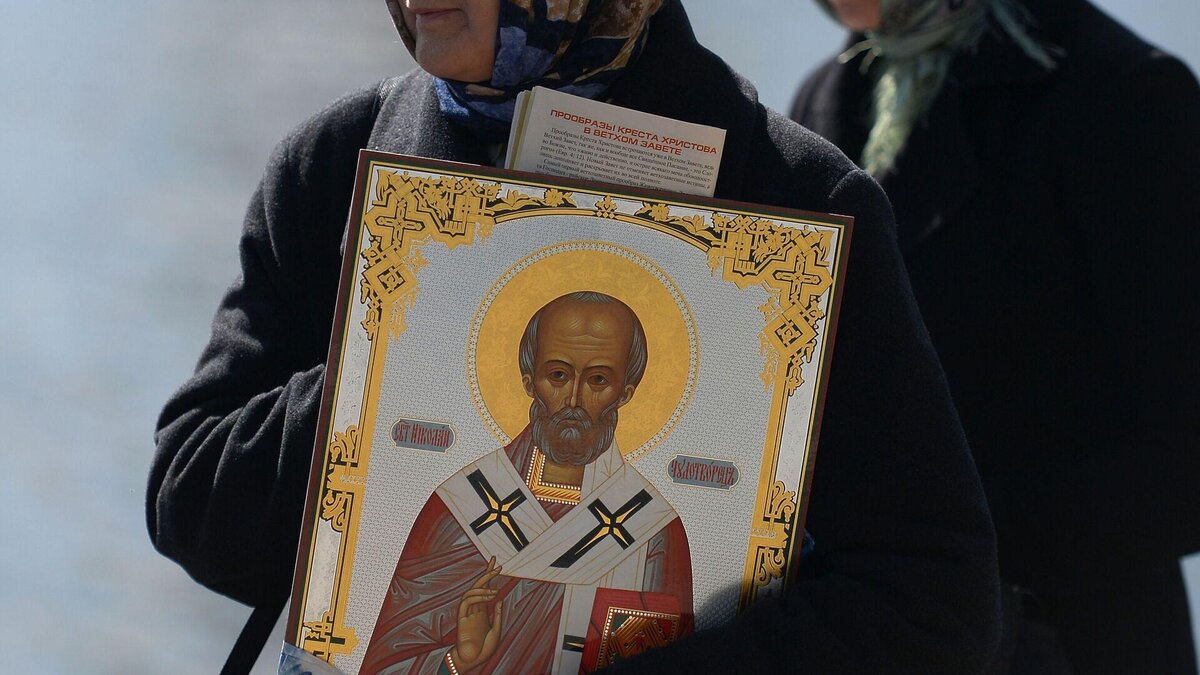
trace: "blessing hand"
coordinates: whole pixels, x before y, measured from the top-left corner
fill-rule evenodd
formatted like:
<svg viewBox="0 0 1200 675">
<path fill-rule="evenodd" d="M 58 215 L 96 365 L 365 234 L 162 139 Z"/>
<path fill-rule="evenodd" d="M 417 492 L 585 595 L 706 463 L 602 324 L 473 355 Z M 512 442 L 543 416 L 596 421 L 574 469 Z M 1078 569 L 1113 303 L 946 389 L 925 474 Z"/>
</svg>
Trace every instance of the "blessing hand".
<svg viewBox="0 0 1200 675">
<path fill-rule="evenodd" d="M 493 555 L 484 574 L 464 593 L 458 609 L 458 624 L 456 645 L 452 649 L 450 655 L 456 667 L 461 671 L 469 671 L 492 657 L 497 648 L 502 629 L 502 614 L 501 603 L 496 603 L 490 614 L 486 608 L 487 603 L 494 600 L 498 592 L 489 586 L 490 582 L 502 571 Z"/>
</svg>

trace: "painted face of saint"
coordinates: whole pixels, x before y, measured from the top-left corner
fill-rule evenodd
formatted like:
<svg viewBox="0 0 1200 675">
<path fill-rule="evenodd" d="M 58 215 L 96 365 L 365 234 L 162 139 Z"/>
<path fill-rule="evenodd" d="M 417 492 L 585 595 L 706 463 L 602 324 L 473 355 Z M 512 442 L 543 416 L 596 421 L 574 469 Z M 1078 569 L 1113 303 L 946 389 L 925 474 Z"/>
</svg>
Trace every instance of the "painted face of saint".
<svg viewBox="0 0 1200 675">
<path fill-rule="evenodd" d="M 427 72 L 440 78 L 465 82 L 485 82 L 491 78 L 495 55 L 496 38 L 500 7 L 500 0 L 404 0 L 401 9 L 405 26 L 414 38 L 416 62 Z"/>
<path fill-rule="evenodd" d="M 567 296 L 553 301 L 543 309 L 538 328 L 533 372 L 523 377 L 526 390 L 533 399 L 530 412 L 534 442 L 552 461 L 562 464 L 584 465 L 593 461 L 611 445 L 617 424 L 617 409 L 631 399 L 635 387 L 625 382 L 636 318 L 628 307 L 617 302 L 606 303 L 584 302 Z"/>
</svg>

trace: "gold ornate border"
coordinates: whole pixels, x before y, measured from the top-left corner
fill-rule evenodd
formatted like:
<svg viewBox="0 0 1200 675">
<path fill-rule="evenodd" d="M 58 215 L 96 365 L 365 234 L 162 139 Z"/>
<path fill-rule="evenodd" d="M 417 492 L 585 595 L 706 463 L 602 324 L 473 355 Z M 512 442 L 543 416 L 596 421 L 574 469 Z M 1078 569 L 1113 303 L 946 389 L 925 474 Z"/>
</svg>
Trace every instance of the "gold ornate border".
<svg viewBox="0 0 1200 675">
<path fill-rule="evenodd" d="M 467 175 L 431 177 L 412 175 L 400 165 L 372 160 L 365 175 L 377 179 L 360 224 L 369 243 L 363 257 L 359 302 L 368 306 L 361 326 L 371 344 L 359 421 L 340 432 L 331 430 L 325 455 L 315 530 L 322 520 L 341 535 L 330 605 L 320 621 L 302 623 L 294 642 L 325 661 L 354 650 L 359 638 L 344 622 L 370 448 L 362 439 L 373 438 L 376 405 L 374 393 L 382 379 L 387 339 L 405 331 L 404 315 L 419 293 L 418 272 L 426 264 L 420 249 L 434 241 L 453 249 L 488 237 L 497 224 L 534 215 L 582 215 L 611 219 L 650 228 L 675 237 L 706 252 L 713 273 L 743 289 L 755 285 L 766 289 L 770 299 L 759 308 L 765 319 L 759 342 L 767 360 L 762 376 L 766 390 L 772 392 L 772 405 L 739 604 L 747 607 L 767 586 L 785 579 L 793 549 L 794 523 L 798 512 L 796 494 L 775 478 L 787 400 L 803 383 L 802 368 L 813 360 L 837 275 L 834 231 L 805 226 L 795 227 L 748 214 L 694 213 L 697 208 L 646 200 L 634 214 L 621 213 L 613 195 L 593 192 L 599 198 L 589 207 L 575 193 L 547 186 L 540 197 L 503 186 L 495 179 Z M 305 616 L 308 575 L 298 613 Z M 315 534 L 310 542 L 309 565 L 317 541 Z"/>
</svg>

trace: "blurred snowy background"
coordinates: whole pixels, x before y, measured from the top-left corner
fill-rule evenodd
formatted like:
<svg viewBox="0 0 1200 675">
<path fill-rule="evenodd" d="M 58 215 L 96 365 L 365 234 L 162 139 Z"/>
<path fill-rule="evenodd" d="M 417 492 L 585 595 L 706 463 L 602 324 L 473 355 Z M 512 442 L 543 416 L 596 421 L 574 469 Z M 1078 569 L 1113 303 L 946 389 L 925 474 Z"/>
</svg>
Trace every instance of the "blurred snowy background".
<svg viewBox="0 0 1200 675">
<path fill-rule="evenodd" d="M 120 2 L 0 0 L 0 419 L 3 498 L 0 519 L 0 631 L 5 673 L 216 673 L 249 610 L 200 587 L 150 548 L 143 517 L 144 482 L 153 449 L 151 435 L 159 406 L 191 372 L 219 297 L 236 274 L 236 248 L 242 213 L 271 148 L 289 129 L 345 91 L 409 69 L 412 63 L 393 31 L 382 0 L 124 0 Z M 817 61 L 839 48 L 842 32 L 804 0 L 689 0 L 689 10 L 700 40 L 757 83 L 764 103 L 785 111 L 798 82 Z M 1200 3 L 1195 0 L 1100 0 L 1101 5 L 1152 40 L 1200 68 Z M 278 639 L 268 649 L 255 672 L 272 673 Z"/>
</svg>

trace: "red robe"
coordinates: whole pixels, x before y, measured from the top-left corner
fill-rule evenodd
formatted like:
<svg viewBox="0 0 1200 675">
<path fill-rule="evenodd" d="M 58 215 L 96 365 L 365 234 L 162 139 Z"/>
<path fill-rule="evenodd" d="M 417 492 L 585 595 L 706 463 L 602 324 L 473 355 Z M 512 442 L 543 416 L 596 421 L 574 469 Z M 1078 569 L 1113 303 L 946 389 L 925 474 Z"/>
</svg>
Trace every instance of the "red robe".
<svg viewBox="0 0 1200 675">
<path fill-rule="evenodd" d="M 431 495 L 418 517 L 404 547 L 382 605 L 360 672 L 364 675 L 383 673 L 436 673 L 443 669 L 444 655 L 455 645 L 458 607 L 463 594 L 485 573 L 488 563 L 437 493 Z M 502 634 L 495 654 L 474 673 L 550 673 L 559 644 L 558 634 L 565 584 L 501 575 L 489 584 L 499 591 L 495 602 L 503 602 Z M 652 605 L 665 599 L 678 608 L 679 619 L 671 637 L 679 637 L 693 630 L 691 565 L 686 533 L 678 516 L 649 540 L 642 591 Z M 528 428 L 504 449 L 519 475 L 526 476 L 534 453 Z M 538 501 L 555 523 L 579 506 Z M 589 628 L 588 642 L 599 639 Z M 592 666 L 585 662 L 580 672 L 590 672 Z"/>
</svg>

